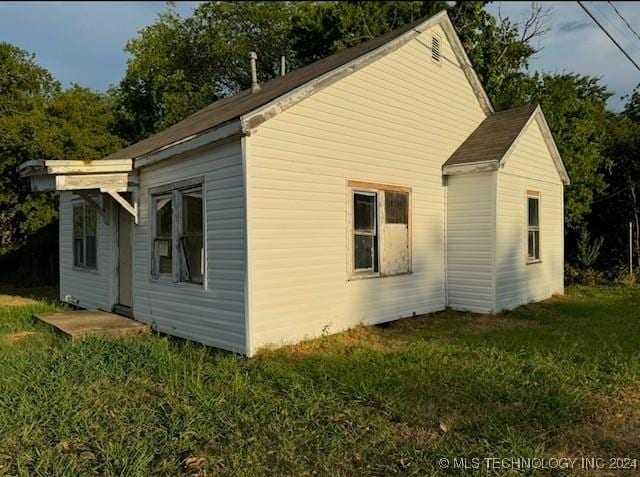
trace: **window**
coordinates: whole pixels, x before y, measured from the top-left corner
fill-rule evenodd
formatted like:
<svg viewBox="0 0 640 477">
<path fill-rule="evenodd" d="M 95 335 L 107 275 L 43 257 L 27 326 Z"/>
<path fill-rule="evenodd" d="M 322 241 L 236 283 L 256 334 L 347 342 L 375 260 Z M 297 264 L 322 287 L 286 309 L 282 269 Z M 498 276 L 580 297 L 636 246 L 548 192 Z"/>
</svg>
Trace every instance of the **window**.
<svg viewBox="0 0 640 477">
<path fill-rule="evenodd" d="M 352 217 L 351 238 L 352 256 L 350 278 L 393 275 L 411 272 L 410 236 L 409 232 L 410 220 L 410 190 L 398 187 L 350 181 Z"/>
<path fill-rule="evenodd" d="M 88 269 L 97 269 L 97 211 L 83 202 L 73 205 L 73 253 L 74 267 Z"/>
<path fill-rule="evenodd" d="M 540 233 L 539 210 L 539 193 L 527 192 L 527 199 L 527 262 L 533 262 L 540 261 Z"/>
<path fill-rule="evenodd" d="M 205 271 L 204 226 L 203 191 L 201 180 L 190 180 L 184 182 L 161 188 L 152 191 L 153 217 L 153 252 L 151 268 L 151 274 L 154 279 L 165 277 L 175 282 L 203 284 Z"/>
<path fill-rule="evenodd" d="M 354 268 L 356 272 L 378 272 L 378 267 L 377 250 L 378 246 L 377 227 L 377 193 L 371 192 L 356 191 L 353 195 L 354 201 Z"/>
<path fill-rule="evenodd" d="M 172 195 L 160 196 L 154 198 L 155 212 L 155 226 L 154 249 L 156 268 L 157 274 L 162 275 L 172 275 L 173 266 L 172 253 L 173 246 L 172 227 L 173 218 Z"/>
</svg>

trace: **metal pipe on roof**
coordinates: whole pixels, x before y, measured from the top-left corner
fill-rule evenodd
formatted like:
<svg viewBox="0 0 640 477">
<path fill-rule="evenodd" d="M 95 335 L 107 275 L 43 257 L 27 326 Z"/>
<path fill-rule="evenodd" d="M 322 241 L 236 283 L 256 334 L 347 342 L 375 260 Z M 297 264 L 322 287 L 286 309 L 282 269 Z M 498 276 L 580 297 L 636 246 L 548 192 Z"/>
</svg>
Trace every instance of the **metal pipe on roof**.
<svg viewBox="0 0 640 477">
<path fill-rule="evenodd" d="M 281 57 L 281 76 L 284 76 L 286 73 L 286 58 L 283 54 Z"/>
<path fill-rule="evenodd" d="M 256 52 L 251 51 L 249 55 L 250 56 L 251 72 L 251 81 L 252 79 L 251 88 L 251 92 L 254 93 L 260 90 L 260 87 L 258 83 L 257 76 L 257 69 L 256 64 L 257 56 Z"/>
</svg>

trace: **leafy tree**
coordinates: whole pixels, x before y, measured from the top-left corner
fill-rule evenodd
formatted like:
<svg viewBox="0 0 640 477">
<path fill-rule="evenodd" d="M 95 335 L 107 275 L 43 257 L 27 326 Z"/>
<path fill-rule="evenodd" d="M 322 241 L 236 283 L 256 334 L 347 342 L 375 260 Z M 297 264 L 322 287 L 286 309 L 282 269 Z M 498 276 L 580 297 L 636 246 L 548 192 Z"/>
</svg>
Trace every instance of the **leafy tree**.
<svg viewBox="0 0 640 477">
<path fill-rule="evenodd" d="M 28 182 L 20 179 L 16 167 L 26 160 L 75 159 L 97 159 L 122 146 L 122 141 L 109 132 L 113 121 L 110 105 L 105 97 L 86 89 L 74 86 L 64 92 L 45 69 L 35 64 L 34 56 L 10 44 L 0 42 L 0 151 L 0 224 L 4 232 L 1 238 L 0 250 L 18 245 L 23 238 L 55 220 L 57 216 L 54 194 L 31 193 Z"/>
<path fill-rule="evenodd" d="M 131 55 L 124 78 L 111 92 L 115 99 L 118 124 L 117 134 L 130 141 L 137 140 L 165 128 L 218 99 L 248 88 L 251 82 L 248 66 L 249 51 L 256 51 L 260 57 L 259 80 L 263 82 L 279 74 L 281 56 L 286 55 L 291 63 L 293 59 L 290 46 L 291 17 L 298 6 L 296 2 L 205 2 L 198 6 L 190 17 L 182 18 L 173 8 L 159 16 L 158 21 L 142 30 L 138 37 L 128 43 L 125 50 Z"/>
<path fill-rule="evenodd" d="M 534 8 L 529 19 L 522 23 L 514 23 L 507 19 L 496 19 L 484 9 L 486 2 L 458 2 L 453 6 L 441 1 L 386 2 L 354 1 L 349 2 L 330 1 L 326 2 L 206 2 L 198 6 L 191 17 L 183 18 L 172 9 L 162 14 L 154 24 L 142 30 L 138 36 L 127 44 L 126 51 L 131 55 L 125 76 L 118 87 L 112 89 L 111 93 L 115 99 L 119 135 L 129 141 L 138 140 L 167 127 L 219 98 L 238 92 L 250 86 L 248 52 L 258 52 L 259 80 L 263 82 L 279 75 L 280 56 L 286 55 L 289 68 L 297 68 L 370 39 L 442 9 L 448 9 L 472 61 L 492 98 L 499 108 L 510 106 L 513 90 L 517 90 L 529 57 L 536 51 L 531 42 L 544 33 L 542 8 Z"/>
<path fill-rule="evenodd" d="M 603 171 L 609 163 L 605 153 L 606 143 L 606 133 L 603 126 L 607 119 L 606 101 L 612 94 L 595 78 L 573 74 L 542 74 L 536 73 L 525 81 L 524 95 L 518 100 L 527 103 L 540 103 L 571 179 L 571 186 L 565 190 L 565 223 L 570 230 L 577 230 L 581 225 L 586 215 L 590 212 L 594 197 L 605 190 L 607 186 Z"/>
</svg>

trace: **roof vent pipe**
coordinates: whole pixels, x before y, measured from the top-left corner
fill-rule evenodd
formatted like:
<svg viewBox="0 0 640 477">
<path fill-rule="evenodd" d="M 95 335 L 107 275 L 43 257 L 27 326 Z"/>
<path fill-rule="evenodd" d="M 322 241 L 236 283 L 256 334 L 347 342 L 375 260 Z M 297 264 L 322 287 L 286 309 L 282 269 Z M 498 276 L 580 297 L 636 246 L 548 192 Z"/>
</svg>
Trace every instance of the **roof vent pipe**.
<svg viewBox="0 0 640 477">
<path fill-rule="evenodd" d="M 286 58 L 283 54 L 281 57 L 281 76 L 284 76 L 286 73 Z"/>
<path fill-rule="evenodd" d="M 260 90 L 257 79 L 257 71 L 256 66 L 257 54 L 253 51 L 248 55 L 250 56 L 251 70 L 251 91 L 252 93 L 256 92 Z"/>
</svg>

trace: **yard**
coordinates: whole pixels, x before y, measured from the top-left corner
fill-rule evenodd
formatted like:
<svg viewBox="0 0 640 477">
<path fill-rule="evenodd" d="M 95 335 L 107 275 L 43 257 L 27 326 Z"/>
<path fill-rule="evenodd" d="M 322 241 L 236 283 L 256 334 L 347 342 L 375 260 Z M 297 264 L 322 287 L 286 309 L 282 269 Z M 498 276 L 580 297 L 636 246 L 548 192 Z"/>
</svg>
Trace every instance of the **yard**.
<svg viewBox="0 0 640 477">
<path fill-rule="evenodd" d="M 495 317 L 448 312 L 404 320 L 387 327 L 362 328 L 277 351 L 267 351 L 249 360 L 167 337 L 153 335 L 120 339 L 89 339 L 73 345 L 32 321 L 31 314 L 55 308 L 50 302 L 18 297 L 19 291 L 0 290 L 0 475 L 120 475 L 124 476 L 175 475 L 460 475 L 453 465 L 455 457 L 640 457 L 640 289 L 636 288 L 570 289 L 568 295 Z M 494 471 L 492 475 L 574 475 L 576 471 Z M 600 469 L 596 475 L 620 475 L 625 472 Z M 442 458 L 449 458 L 450 465 L 442 470 Z"/>
</svg>

